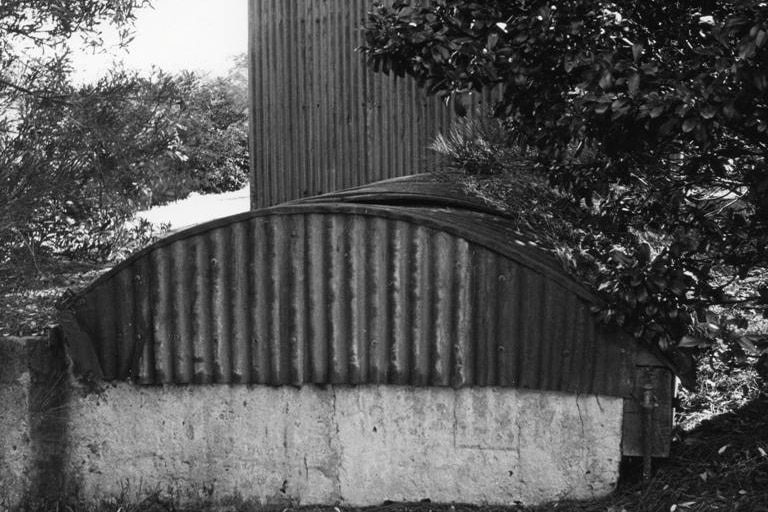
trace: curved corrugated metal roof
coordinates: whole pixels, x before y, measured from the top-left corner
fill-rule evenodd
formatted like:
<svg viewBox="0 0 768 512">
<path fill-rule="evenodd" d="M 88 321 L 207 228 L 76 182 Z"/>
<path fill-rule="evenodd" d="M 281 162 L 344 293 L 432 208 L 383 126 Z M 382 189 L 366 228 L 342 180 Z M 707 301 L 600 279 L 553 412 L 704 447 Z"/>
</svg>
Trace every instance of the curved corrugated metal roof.
<svg viewBox="0 0 768 512">
<path fill-rule="evenodd" d="M 598 301 L 597 296 L 573 279 L 562 267 L 555 257 L 535 242 L 533 238 L 519 231 L 506 213 L 466 190 L 461 184 L 437 179 L 425 173 L 385 180 L 344 190 L 288 202 L 275 206 L 224 217 L 173 233 L 133 255 L 103 275 L 82 292 L 92 288 L 155 249 L 189 237 L 193 237 L 222 226 L 252 218 L 273 215 L 328 213 L 374 216 L 419 223 L 460 236 L 548 275 L 588 300 Z"/>
<path fill-rule="evenodd" d="M 623 395 L 630 391 L 636 347 L 627 335 L 596 324 L 589 312 L 595 297 L 566 274 L 555 259 L 517 231 L 508 217 L 455 185 L 419 175 L 379 183 L 219 219 L 169 236 L 127 259 L 66 302 L 63 323 L 79 369 L 107 379 L 133 379 L 147 384 L 233 382 L 270 384 L 379 383 L 422 385 L 493 385 Z"/>
</svg>

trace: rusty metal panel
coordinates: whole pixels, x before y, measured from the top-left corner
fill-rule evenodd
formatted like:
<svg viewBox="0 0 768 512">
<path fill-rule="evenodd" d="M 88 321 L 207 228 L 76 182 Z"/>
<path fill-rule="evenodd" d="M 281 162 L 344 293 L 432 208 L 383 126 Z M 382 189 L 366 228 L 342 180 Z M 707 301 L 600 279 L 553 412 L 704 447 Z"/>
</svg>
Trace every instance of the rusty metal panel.
<svg viewBox="0 0 768 512">
<path fill-rule="evenodd" d="M 437 155 L 428 149 L 435 136 L 449 127 L 453 112 L 439 99 L 427 96 L 410 78 L 397 78 L 374 73 L 366 67 L 364 55 L 354 50 L 364 42 L 360 28 L 373 2 L 369 0 L 250 0 L 250 12 L 251 176 L 252 205 L 254 209 L 430 168 L 437 162 Z"/>
<path fill-rule="evenodd" d="M 417 215 L 410 207 L 309 203 L 246 213 L 178 233 L 137 254 L 75 296 L 68 306 L 78 324 L 66 332 L 81 347 L 90 343 L 100 366 L 94 373 L 108 380 L 127 379 L 144 384 L 254 383 L 276 385 L 384 383 L 423 386 L 498 386 L 626 396 L 633 388 L 635 347 L 624 334 L 609 332 L 590 317 L 590 297 L 548 264 L 542 250 L 506 239 L 508 250 L 499 249 L 499 233 L 483 231 L 487 220 L 459 210 L 426 208 Z M 463 229 L 467 217 L 477 222 L 473 229 Z"/>
<path fill-rule="evenodd" d="M 673 422 L 674 376 L 668 368 L 654 365 L 650 366 L 639 365 L 635 374 L 634 387 L 630 397 L 625 399 L 623 411 L 622 456 L 643 456 L 643 416 L 645 412 L 642 407 L 644 389 L 646 385 L 650 386 L 653 393 L 652 424 L 650 433 L 652 437 L 652 457 L 668 457 L 672 438 Z M 645 352 L 641 357 L 651 355 Z M 657 359 L 654 364 L 659 364 Z"/>
</svg>

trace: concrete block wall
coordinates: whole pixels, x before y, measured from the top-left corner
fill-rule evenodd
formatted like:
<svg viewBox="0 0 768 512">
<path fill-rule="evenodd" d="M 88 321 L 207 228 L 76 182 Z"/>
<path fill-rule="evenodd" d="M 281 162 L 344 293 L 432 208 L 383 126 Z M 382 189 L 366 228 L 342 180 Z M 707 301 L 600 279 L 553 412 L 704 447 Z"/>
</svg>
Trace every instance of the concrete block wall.
<svg viewBox="0 0 768 512">
<path fill-rule="evenodd" d="M 387 500 L 504 504 L 537 503 L 558 499 L 600 496 L 612 491 L 618 477 L 623 399 L 496 388 L 418 388 L 393 386 L 261 387 L 231 386 L 139 387 L 124 383 L 104 385 L 97 389 L 61 379 L 62 351 L 41 340 L 0 340 L 0 360 L 6 361 L 0 381 L 0 426 L 5 433 L 0 439 L 0 494 L 9 504 L 32 492 L 35 496 L 77 493 L 80 499 L 96 502 L 126 493 L 136 499 L 155 490 L 182 505 L 250 503 L 292 505 L 316 504 L 375 505 Z"/>
</svg>

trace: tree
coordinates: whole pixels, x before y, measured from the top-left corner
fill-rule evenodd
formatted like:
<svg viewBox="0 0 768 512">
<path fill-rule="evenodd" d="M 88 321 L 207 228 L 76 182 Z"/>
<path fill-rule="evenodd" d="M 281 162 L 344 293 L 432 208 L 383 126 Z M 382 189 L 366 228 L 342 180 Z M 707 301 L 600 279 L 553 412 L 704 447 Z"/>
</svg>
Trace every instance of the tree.
<svg viewBox="0 0 768 512">
<path fill-rule="evenodd" d="M 398 1 L 390 8 L 377 4 L 369 14 L 363 50 L 375 71 L 412 76 L 431 93 L 448 97 L 499 86 L 503 91 L 494 112 L 517 142 L 536 156 L 536 171 L 546 177 L 551 188 L 567 197 L 578 221 L 570 248 L 578 271 L 606 299 L 599 315 L 674 357 L 682 368 L 687 366 L 685 352 L 725 340 L 734 358 L 768 353 L 767 339 L 750 331 L 744 308 L 767 313 L 768 289 L 764 275 L 768 260 L 768 74 L 768 4 L 754 0 L 733 0 L 720 2 L 571 0 L 564 2 L 541 0 L 503 1 L 434 0 L 421 7 Z"/>
<path fill-rule="evenodd" d="M 62 100 L 58 87 L 70 70 L 70 39 L 79 35 L 83 43 L 96 48 L 100 46 L 100 26 L 104 23 L 112 24 L 120 28 L 120 37 L 124 41 L 130 37 L 131 24 L 138 9 L 151 4 L 148 0 L 12 0 L 4 0 L 0 6 L 0 100 L 4 100 L 3 106 L 7 108 L 12 100 L 20 94 L 33 96 L 51 101 Z"/>
<path fill-rule="evenodd" d="M 62 145 L 52 144 L 62 135 L 69 111 L 76 107 L 70 97 L 74 89 L 70 83 L 70 41 L 78 35 L 85 44 L 99 47 L 100 26 L 105 23 L 117 26 L 123 39 L 128 38 L 136 10 L 150 3 L 145 0 L 8 0 L 0 3 L 0 242 L 0 262 L 6 257 L 13 238 L 18 242 L 19 228 L 58 197 L 62 202 L 67 198 L 67 192 L 79 184 L 78 177 L 68 174 L 69 170 L 77 167 L 81 157 Z"/>
<path fill-rule="evenodd" d="M 110 238 L 121 233 L 121 225 L 143 202 L 147 187 L 154 175 L 182 157 L 178 147 L 177 121 L 182 109 L 180 92 L 173 77 L 158 73 L 146 79 L 130 72 L 115 70 L 93 84 L 74 87 L 67 82 L 59 85 L 63 100 L 52 102 L 27 94 L 15 102 L 17 117 L 13 124 L 13 130 L 0 135 L 0 191 L 0 235 L 5 243 L 3 257 L 16 248 L 34 256 L 45 250 L 56 249 L 72 255 L 107 256 L 111 245 Z"/>
<path fill-rule="evenodd" d="M 110 256 L 116 237 L 123 237 L 123 223 L 140 207 L 182 197 L 193 190 L 218 191 L 239 188 L 247 180 L 247 94 L 238 65 L 229 79 L 210 79 L 187 72 L 173 77 L 157 69 L 147 77 L 115 67 L 96 82 L 75 87 L 70 80 L 69 46 L 76 36 L 98 50 L 101 24 L 110 23 L 119 27 L 122 40 L 127 41 L 136 10 L 150 3 L 145 0 L 95 0 L 61 1 L 15 0 L 0 5 L 0 105 L 0 221 L 0 263 L 4 263 L 16 253 L 23 253 L 17 261 L 29 260 L 28 256 L 54 252 L 76 257 L 102 258 Z"/>
<path fill-rule="evenodd" d="M 211 78 L 189 73 L 182 73 L 177 79 L 183 92 L 184 111 L 179 128 L 180 145 L 185 158 L 177 163 L 179 175 L 183 175 L 187 182 L 185 193 L 194 190 L 208 193 L 239 189 L 247 183 L 249 170 L 248 145 L 248 109 L 247 82 L 239 72 L 241 64 L 236 63 L 228 76 Z"/>
<path fill-rule="evenodd" d="M 63 101 L 50 102 L 28 95 L 16 101 L 18 116 L 13 132 L 0 137 L 0 212 L 4 221 L 0 227 L 7 249 L 15 247 L 29 253 L 53 252 L 73 257 L 102 259 L 111 256 L 115 239 L 123 236 L 122 225 L 140 208 L 184 197 L 192 191 L 213 192 L 237 189 L 247 183 L 248 165 L 247 125 L 247 102 L 244 89 L 237 83 L 221 78 L 209 79 L 189 72 L 171 76 L 159 70 L 147 76 L 117 68 L 95 82 L 77 87 L 62 85 Z"/>
</svg>

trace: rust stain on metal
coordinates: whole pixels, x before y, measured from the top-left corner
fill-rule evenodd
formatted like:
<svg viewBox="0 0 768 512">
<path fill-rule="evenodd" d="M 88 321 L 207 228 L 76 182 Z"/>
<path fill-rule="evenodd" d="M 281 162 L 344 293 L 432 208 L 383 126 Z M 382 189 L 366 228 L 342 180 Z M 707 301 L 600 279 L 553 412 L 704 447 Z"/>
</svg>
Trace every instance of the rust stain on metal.
<svg viewBox="0 0 768 512">
<path fill-rule="evenodd" d="M 385 183 L 359 189 L 353 195 L 325 196 L 243 214 L 205 224 L 164 239 L 116 267 L 67 303 L 77 325 L 67 331 L 84 353 L 96 353 L 99 367 L 92 370 L 106 379 L 130 379 L 143 384 L 255 383 L 273 385 L 386 383 L 422 386 L 499 386 L 623 396 L 631 390 L 636 347 L 627 337 L 596 324 L 589 312 L 593 297 L 565 274 L 554 259 L 515 232 L 507 219 L 487 212 L 471 197 L 458 198 L 449 186 L 416 177 L 409 180 L 429 206 L 418 207 L 419 198 L 412 195 L 404 205 L 393 204 Z"/>
</svg>

